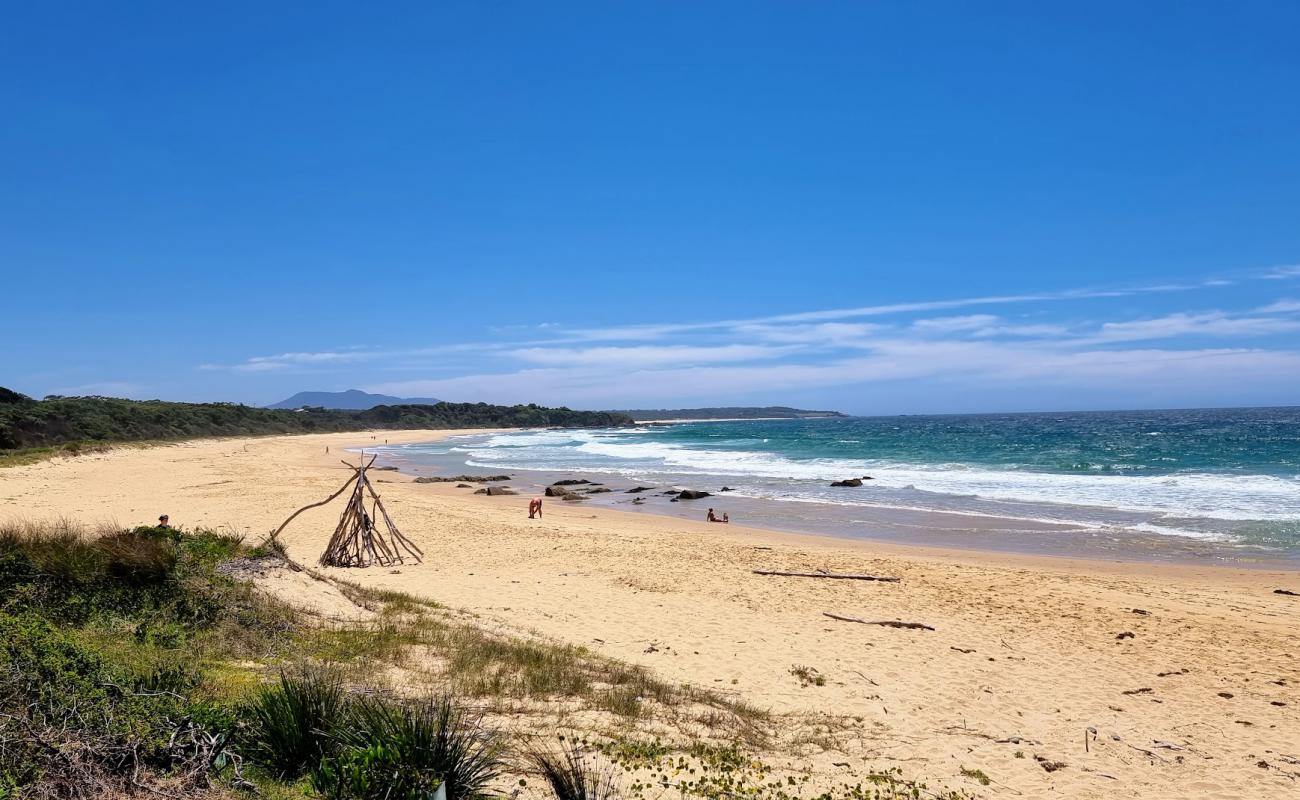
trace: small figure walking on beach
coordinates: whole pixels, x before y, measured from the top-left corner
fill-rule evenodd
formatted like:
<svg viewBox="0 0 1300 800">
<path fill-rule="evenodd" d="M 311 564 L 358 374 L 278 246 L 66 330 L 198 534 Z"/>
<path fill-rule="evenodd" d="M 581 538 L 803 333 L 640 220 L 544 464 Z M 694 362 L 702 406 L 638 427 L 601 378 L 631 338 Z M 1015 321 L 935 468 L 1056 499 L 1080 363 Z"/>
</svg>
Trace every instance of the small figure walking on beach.
<svg viewBox="0 0 1300 800">
<path fill-rule="evenodd" d="M 540 518 L 542 517 L 542 504 L 543 502 L 541 497 L 533 497 L 529 503 L 529 519 Z"/>
</svg>

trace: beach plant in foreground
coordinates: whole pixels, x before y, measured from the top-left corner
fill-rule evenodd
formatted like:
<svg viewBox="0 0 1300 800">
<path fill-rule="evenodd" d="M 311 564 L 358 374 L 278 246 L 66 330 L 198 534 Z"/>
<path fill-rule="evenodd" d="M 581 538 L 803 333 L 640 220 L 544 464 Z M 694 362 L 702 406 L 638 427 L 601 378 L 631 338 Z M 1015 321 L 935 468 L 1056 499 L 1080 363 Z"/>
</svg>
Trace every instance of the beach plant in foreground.
<svg viewBox="0 0 1300 800">
<path fill-rule="evenodd" d="M 501 773 L 503 748 L 499 736 L 447 697 L 433 697 L 407 702 L 381 697 L 359 697 L 348 705 L 345 723 L 335 727 L 332 736 L 334 757 L 311 773 L 311 785 L 329 797 L 379 797 L 409 800 L 430 796 L 440 783 L 444 785 L 448 800 L 473 800 L 490 795 L 488 787 Z M 360 795 L 338 794 L 344 781 L 352 781 L 354 786 L 367 786 L 372 793 Z"/>
<path fill-rule="evenodd" d="M 256 695 L 247 712 L 251 730 L 248 737 L 249 755 L 272 775 L 281 779 L 296 779 L 318 765 L 335 747 L 330 734 L 340 722 L 345 710 L 345 693 L 341 682 L 336 675 L 322 668 L 315 668 L 293 676 L 282 671 L 278 683 L 262 688 Z"/>
<path fill-rule="evenodd" d="M 362 748 L 347 750 L 323 761 L 310 773 L 310 785 L 317 794 L 327 800 L 370 800 L 377 797 L 386 800 L 433 800 L 442 781 L 433 771 L 422 768 L 401 749 L 384 742 L 376 742 Z"/>
<path fill-rule="evenodd" d="M 602 760 L 598 753 L 585 747 L 585 743 L 573 738 L 560 737 L 558 750 L 538 749 L 528 753 L 528 759 L 538 771 L 557 800 L 617 800 L 621 796 L 617 781 L 618 770 L 607 761 Z"/>
</svg>

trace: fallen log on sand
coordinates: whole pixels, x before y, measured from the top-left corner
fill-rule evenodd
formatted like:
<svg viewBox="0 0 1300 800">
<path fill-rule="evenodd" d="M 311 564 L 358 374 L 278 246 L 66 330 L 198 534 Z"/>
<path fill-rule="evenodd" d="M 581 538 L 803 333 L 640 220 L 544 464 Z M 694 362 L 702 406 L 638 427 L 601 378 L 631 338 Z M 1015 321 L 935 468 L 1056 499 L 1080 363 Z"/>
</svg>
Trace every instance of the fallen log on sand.
<svg viewBox="0 0 1300 800">
<path fill-rule="evenodd" d="M 840 574 L 825 572 L 796 572 L 765 570 L 752 570 L 753 573 L 759 575 L 810 578 L 817 578 L 889 582 L 897 582 L 901 580 L 899 577 L 862 574 Z"/>
<path fill-rule="evenodd" d="M 824 616 L 841 621 L 851 622 L 868 625 L 875 625 L 895 628 L 908 629 L 917 629 L 935 631 L 934 627 L 922 623 L 914 622 L 907 622 L 892 620 L 886 620 L 870 621 L 855 617 L 841 615 L 829 612 L 823 612 Z"/>
</svg>

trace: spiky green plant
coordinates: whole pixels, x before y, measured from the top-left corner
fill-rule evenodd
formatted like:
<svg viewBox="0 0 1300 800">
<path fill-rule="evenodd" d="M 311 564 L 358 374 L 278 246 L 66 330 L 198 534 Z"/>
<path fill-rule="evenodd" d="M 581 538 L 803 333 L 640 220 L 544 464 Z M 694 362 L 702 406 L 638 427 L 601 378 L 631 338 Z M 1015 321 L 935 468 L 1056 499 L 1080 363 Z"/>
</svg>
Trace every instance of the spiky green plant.
<svg viewBox="0 0 1300 800">
<path fill-rule="evenodd" d="M 281 672 L 279 683 L 260 689 L 247 712 L 251 723 L 249 755 L 277 778 L 296 779 L 321 763 L 322 758 L 331 752 L 334 744 L 330 734 L 339 724 L 345 712 L 345 692 L 340 680 L 332 673 L 323 669 L 313 669 L 294 676 Z"/>
<path fill-rule="evenodd" d="M 618 771 L 613 765 L 603 761 L 597 753 L 584 747 L 584 743 L 574 739 L 561 737 L 558 750 L 540 749 L 532 751 L 528 756 L 529 760 L 539 771 L 557 800 L 617 800 L 620 794 L 616 777 Z"/>
<path fill-rule="evenodd" d="M 401 764 L 401 770 L 372 770 L 371 786 L 378 789 L 374 797 L 415 798 L 429 786 L 437 787 L 436 777 L 445 785 L 448 800 L 476 800 L 489 796 L 488 784 L 500 774 L 502 749 L 498 734 L 483 727 L 479 717 L 468 714 L 447 697 L 431 697 L 422 700 L 404 703 L 374 698 L 357 699 L 350 707 L 346 725 L 338 728 L 333 735 L 341 759 L 371 758 L 374 765 Z M 317 782 L 318 769 L 313 775 L 313 784 Z M 323 770 L 332 770 L 331 765 L 322 765 Z M 322 775 L 327 784 L 332 776 Z"/>
</svg>

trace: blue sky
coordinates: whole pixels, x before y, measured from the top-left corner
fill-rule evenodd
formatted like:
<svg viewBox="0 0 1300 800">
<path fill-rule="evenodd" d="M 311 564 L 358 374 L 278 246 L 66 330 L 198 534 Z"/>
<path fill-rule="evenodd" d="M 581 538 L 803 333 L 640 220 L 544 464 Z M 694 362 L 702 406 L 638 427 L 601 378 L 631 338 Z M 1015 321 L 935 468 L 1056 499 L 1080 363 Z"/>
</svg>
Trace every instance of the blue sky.
<svg viewBox="0 0 1300 800">
<path fill-rule="evenodd" d="M 302 389 L 357 388 L 451 399 L 605 407 L 785 403 L 870 413 L 1285 404 L 1300 403 L 1300 12 L 1296 3 L 479 3 L 350 4 L 9 3 L 0 36 L 0 267 L 6 292 L 0 383 L 34 395 L 87 393 L 267 404 Z"/>
</svg>

